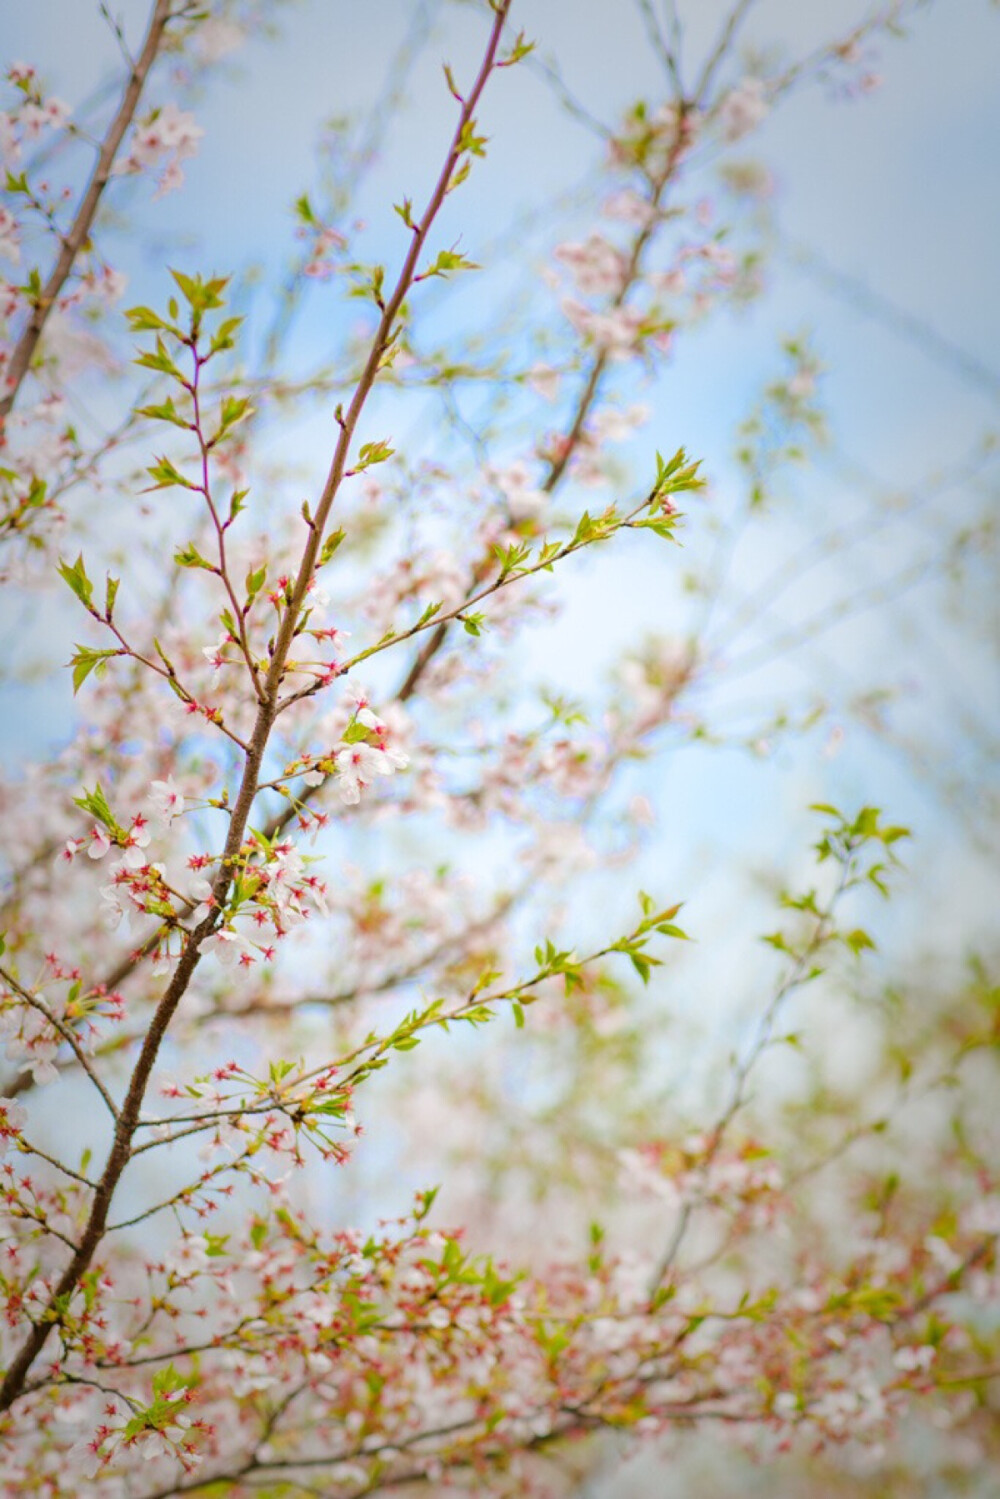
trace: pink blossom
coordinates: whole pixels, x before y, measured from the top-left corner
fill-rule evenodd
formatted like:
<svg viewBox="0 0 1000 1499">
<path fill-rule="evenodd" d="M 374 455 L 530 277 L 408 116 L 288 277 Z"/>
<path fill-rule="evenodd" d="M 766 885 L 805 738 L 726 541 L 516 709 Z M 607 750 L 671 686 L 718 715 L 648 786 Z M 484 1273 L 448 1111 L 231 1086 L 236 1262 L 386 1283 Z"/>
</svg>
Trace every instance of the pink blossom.
<svg viewBox="0 0 1000 1499">
<path fill-rule="evenodd" d="M 632 189 L 624 189 L 615 193 L 605 201 L 602 211 L 606 217 L 643 227 L 650 223 L 655 214 L 655 210 L 649 202 Z"/>
<path fill-rule="evenodd" d="M 106 855 L 111 846 L 111 841 L 107 832 L 101 827 L 95 826 L 92 830 L 90 844 L 87 851 L 90 858 L 94 860 L 100 860 Z"/>
<path fill-rule="evenodd" d="M 0 255 L 16 264 L 20 257 L 20 248 L 17 230 L 17 222 L 9 210 L 0 205 Z"/>
<path fill-rule="evenodd" d="M 18 1138 L 27 1120 L 27 1112 L 23 1105 L 13 1099 L 0 1098 L 0 1156 L 5 1155 L 12 1142 Z"/>
<path fill-rule="evenodd" d="M 603 236 L 595 232 L 582 242 L 567 242 L 555 248 L 555 258 L 568 267 L 579 290 L 586 295 L 599 295 L 619 292 L 624 283 L 627 267 L 625 256 Z"/>
<path fill-rule="evenodd" d="M 209 16 L 199 24 L 196 34 L 196 46 L 199 54 L 205 62 L 215 62 L 240 47 L 246 39 L 245 29 L 233 19 L 221 16 Z"/>
<path fill-rule="evenodd" d="M 548 505 L 548 496 L 532 482 L 527 466 L 521 459 L 505 468 L 491 471 L 490 476 L 504 495 L 512 520 L 516 523 L 539 516 Z"/>
<path fill-rule="evenodd" d="M 229 928 L 221 927 L 202 943 L 202 951 L 214 955 L 223 967 L 231 967 L 244 958 L 250 958 L 256 955 L 256 949 L 253 943 L 239 933 Z"/>
<path fill-rule="evenodd" d="M 770 112 L 764 84 L 760 79 L 748 77 L 743 79 L 723 100 L 718 117 L 723 136 L 727 141 L 735 142 L 755 129 Z"/>
<path fill-rule="evenodd" d="M 907 1373 L 927 1370 L 936 1359 L 937 1351 L 933 1345 L 926 1344 L 918 1347 L 905 1346 L 898 1349 L 894 1355 L 893 1362 L 896 1368 Z"/>
<path fill-rule="evenodd" d="M 360 800 L 360 791 L 369 785 L 376 775 L 385 773 L 380 765 L 384 757 L 381 752 L 364 743 L 360 742 L 345 747 L 334 757 L 338 776 L 337 787 L 342 803 L 349 805 L 357 804 Z"/>
<path fill-rule="evenodd" d="M 560 373 L 552 366 L 540 363 L 535 365 L 528 371 L 527 382 L 530 388 L 543 399 L 552 403 L 558 396 L 560 384 Z"/>
<path fill-rule="evenodd" d="M 180 163 L 194 156 L 205 130 L 195 123 L 192 113 L 179 110 L 175 103 L 170 102 L 153 111 L 137 124 L 127 153 L 115 169 L 123 173 L 135 173 L 156 168 L 166 159 L 166 165 L 161 180 L 158 196 L 179 185 L 183 178 Z"/>
<path fill-rule="evenodd" d="M 180 816 L 184 812 L 185 798 L 171 775 L 164 780 L 155 780 L 151 782 L 149 795 L 147 801 L 153 816 L 166 827 L 174 817 Z"/>
</svg>

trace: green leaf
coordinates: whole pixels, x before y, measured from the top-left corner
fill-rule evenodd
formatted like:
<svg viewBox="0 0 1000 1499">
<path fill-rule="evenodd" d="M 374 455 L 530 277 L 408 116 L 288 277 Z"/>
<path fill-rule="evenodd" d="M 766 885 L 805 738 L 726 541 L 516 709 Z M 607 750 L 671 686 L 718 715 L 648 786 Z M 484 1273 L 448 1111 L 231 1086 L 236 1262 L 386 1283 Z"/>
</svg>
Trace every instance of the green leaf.
<svg viewBox="0 0 1000 1499">
<path fill-rule="evenodd" d="M 70 663 L 72 667 L 73 692 L 75 696 L 91 671 L 97 669 L 98 676 L 103 675 L 108 660 L 120 653 L 117 649 L 105 649 L 99 650 L 77 645 Z"/>
<path fill-rule="evenodd" d="M 220 426 L 217 437 L 251 415 L 253 411 L 249 397 L 227 396 L 222 403 L 220 418 Z"/>
<path fill-rule="evenodd" d="M 526 42 L 524 38 L 524 32 L 520 30 L 509 54 L 497 63 L 497 68 L 505 68 L 514 65 L 534 50 L 537 43 L 531 42 Z"/>
<path fill-rule="evenodd" d="M 224 306 L 223 291 L 228 283 L 229 277 L 204 279 L 199 275 L 190 277 L 178 271 L 171 269 L 170 273 L 192 310 L 196 315 L 208 310 Z"/>
<path fill-rule="evenodd" d="M 356 474 L 361 472 L 373 465 L 387 460 L 395 451 L 385 440 L 363 443 L 359 449 L 358 460 L 351 472 Z"/>
<path fill-rule="evenodd" d="M 233 491 L 230 502 L 228 525 L 232 523 L 245 507 L 244 501 L 250 490 L 247 489 L 237 490 Z"/>
<path fill-rule="evenodd" d="M 651 962 L 649 958 L 635 951 L 629 951 L 628 956 L 631 963 L 644 985 L 648 984 L 649 978 L 651 971 Z"/>
<path fill-rule="evenodd" d="M 440 251 L 432 265 L 427 269 L 415 277 L 415 281 L 420 281 L 438 276 L 446 278 L 452 271 L 463 270 L 480 269 L 479 265 L 467 259 L 454 248 Z"/>
<path fill-rule="evenodd" d="M 89 612 L 95 613 L 92 603 L 93 585 L 87 574 L 81 552 L 73 565 L 60 561 L 58 571 L 60 575 Z"/>
<path fill-rule="evenodd" d="M 169 487 L 178 486 L 188 489 L 197 489 L 196 485 L 186 479 L 167 457 L 160 457 L 153 466 L 148 466 L 146 472 L 156 481 L 143 491 L 145 493 Z"/>
<path fill-rule="evenodd" d="M 162 318 L 150 308 L 143 306 L 138 306 L 125 312 L 131 332 L 154 331 L 168 326 Z"/>
<path fill-rule="evenodd" d="M 655 929 L 658 934 L 680 940 L 691 940 L 688 934 L 679 927 L 671 923 L 657 923 Z"/>
<path fill-rule="evenodd" d="M 173 561 L 180 567 L 191 568 L 199 568 L 211 571 L 216 570 L 212 564 L 200 554 L 194 544 L 189 541 L 184 548 L 176 550 Z"/>
<path fill-rule="evenodd" d="M 443 64 L 443 69 L 449 90 L 453 97 L 460 103 L 464 103 L 463 97 L 456 85 L 452 71 L 448 64 Z"/>
<path fill-rule="evenodd" d="M 426 607 L 415 624 L 414 629 L 418 629 L 427 623 L 435 614 L 439 612 L 442 606 L 441 602 L 433 602 Z"/>
<path fill-rule="evenodd" d="M 317 566 L 321 567 L 330 561 L 334 554 L 340 546 L 344 539 L 345 533 L 341 528 L 327 535 L 324 541 L 318 561 Z"/>
<path fill-rule="evenodd" d="M 112 832 L 117 834 L 120 830 L 116 820 L 111 810 L 100 782 L 98 782 L 93 792 L 85 792 L 82 796 L 73 799 L 75 805 L 87 812 Z"/>
<path fill-rule="evenodd" d="M 235 316 L 224 320 L 213 335 L 210 344 L 210 352 L 213 354 L 233 347 L 235 341 L 233 335 L 244 320 L 243 316 Z"/>
<path fill-rule="evenodd" d="M 186 430 L 192 430 L 192 424 L 177 412 L 172 399 L 168 397 L 165 401 L 157 405 L 151 405 L 135 408 L 135 414 L 154 420 L 165 421 Z"/>
<path fill-rule="evenodd" d="M 448 194 L 452 192 L 468 178 L 471 168 L 471 161 L 467 156 L 457 167 L 450 180 L 447 190 Z"/>
<path fill-rule="evenodd" d="M 158 372 L 167 374 L 179 382 L 184 383 L 184 378 L 168 352 L 163 340 L 157 335 L 155 352 L 146 352 L 138 356 L 133 362 L 140 367 L 153 369 Z"/>
<path fill-rule="evenodd" d="M 112 617 L 119 587 L 120 580 L 109 574 L 106 577 L 105 618 L 110 621 Z"/>
<path fill-rule="evenodd" d="M 485 147 L 488 142 L 488 137 L 476 135 L 475 130 L 476 123 L 475 119 L 468 119 L 462 127 L 457 146 L 458 153 L 473 155 L 479 157 L 485 156 Z"/>
<path fill-rule="evenodd" d="M 153 1377 L 152 1386 L 154 1395 L 162 1397 L 186 1388 L 192 1383 L 191 1379 L 182 1375 L 171 1363 L 164 1369 L 159 1370 Z"/>
</svg>

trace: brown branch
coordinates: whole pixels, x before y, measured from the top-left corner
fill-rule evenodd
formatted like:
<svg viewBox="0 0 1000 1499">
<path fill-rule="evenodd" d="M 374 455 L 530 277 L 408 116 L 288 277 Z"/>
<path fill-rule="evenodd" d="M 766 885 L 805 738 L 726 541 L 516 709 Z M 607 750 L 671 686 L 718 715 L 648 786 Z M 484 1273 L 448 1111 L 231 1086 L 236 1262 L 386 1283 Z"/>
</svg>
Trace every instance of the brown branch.
<svg viewBox="0 0 1000 1499">
<path fill-rule="evenodd" d="M 132 1154 L 132 1143 L 145 1093 L 162 1041 L 201 958 L 201 945 L 217 928 L 232 883 L 244 835 L 258 789 L 260 769 L 278 710 L 280 687 L 298 621 L 315 568 L 329 514 L 343 478 L 353 435 L 394 333 L 395 321 L 416 276 L 418 257 L 449 189 L 477 103 L 493 70 L 502 32 L 513 0 L 496 0 L 489 42 L 475 82 L 462 107 L 445 163 L 413 238 L 393 292 L 384 309 L 366 365 L 346 415 L 340 418 L 340 434 L 277 640 L 248 747 L 241 782 L 213 889 L 213 906 L 190 935 L 169 983 L 157 1006 L 116 1123 L 114 1140 L 81 1238 L 42 1315 L 8 1368 L 0 1390 L 0 1411 L 8 1410 L 23 1392 L 28 1373 L 91 1262 L 106 1231 L 111 1201 Z"/>
<path fill-rule="evenodd" d="M 82 1047 L 75 1033 L 51 1008 L 46 1002 L 26 989 L 4 968 L 0 965 L 0 979 L 27 1005 L 39 1012 L 69 1045 L 87 1076 L 101 1096 L 113 1118 L 117 1120 L 118 1112 L 114 1103 Z"/>
<path fill-rule="evenodd" d="M 673 140 L 660 171 L 653 180 L 650 207 L 654 210 L 634 241 L 621 286 L 610 304 L 612 311 L 618 311 L 624 304 L 640 273 L 645 252 L 656 231 L 657 217 L 667 188 L 673 178 L 687 143 L 689 106 L 682 98 L 678 104 Z M 608 361 L 607 351 L 603 349 L 597 352 L 583 386 L 567 433 L 560 446 L 558 454 L 550 460 L 548 472 L 540 487 L 544 493 L 552 494 L 560 483 L 583 433 L 584 426 L 599 392 Z M 448 631 L 448 622 L 440 622 L 416 657 L 397 694 L 397 701 L 404 702 L 413 695 L 422 676 L 445 642 Z M 484 577 L 486 564 L 481 561 L 474 569 L 466 604 Z"/>
<path fill-rule="evenodd" d="M 117 113 L 103 140 L 94 169 L 69 231 L 63 239 L 60 254 L 36 303 L 30 320 L 13 351 L 7 375 L 8 390 L 0 401 L 0 426 L 12 409 L 49 315 L 80 253 L 87 241 L 103 195 L 111 177 L 114 163 L 125 134 L 134 117 L 146 81 L 161 46 L 166 27 L 171 17 L 171 0 L 156 0 L 141 53 L 131 72 Z"/>
</svg>

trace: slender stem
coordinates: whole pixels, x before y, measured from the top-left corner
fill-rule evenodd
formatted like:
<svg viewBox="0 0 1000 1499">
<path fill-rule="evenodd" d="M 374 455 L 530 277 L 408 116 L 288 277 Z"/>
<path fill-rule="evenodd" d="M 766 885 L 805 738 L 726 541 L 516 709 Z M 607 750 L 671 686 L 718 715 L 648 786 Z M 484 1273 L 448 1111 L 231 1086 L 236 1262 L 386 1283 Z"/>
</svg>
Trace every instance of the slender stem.
<svg viewBox="0 0 1000 1499">
<path fill-rule="evenodd" d="M 853 854 L 849 851 L 845 854 L 836 886 L 825 907 L 818 913 L 815 926 L 809 940 L 797 955 L 787 976 L 775 991 L 757 1023 L 756 1033 L 743 1058 L 736 1063 L 728 1102 L 712 1127 L 709 1146 L 701 1163 L 700 1174 L 703 1183 L 708 1170 L 717 1156 L 730 1125 L 745 1104 L 747 1082 L 756 1063 L 770 1044 L 778 1018 L 788 998 L 808 980 L 814 957 L 829 939 L 834 912 L 851 881 L 854 865 Z M 653 1298 L 674 1264 L 700 1199 L 693 1193 L 687 1197 L 679 1213 L 669 1242 L 650 1281 L 649 1294 Z"/>
<path fill-rule="evenodd" d="M 25 1004 L 42 1014 L 45 1018 L 70 1046 L 88 1078 L 100 1094 L 113 1119 L 118 1120 L 118 1110 L 72 1029 L 56 1014 L 46 1002 L 23 987 L 5 967 L 0 966 L 0 978 Z"/>
<path fill-rule="evenodd" d="M 7 374 L 7 391 L 0 401 L 0 425 L 11 411 L 48 318 L 79 254 L 87 241 L 103 194 L 111 178 L 113 165 L 125 134 L 134 116 L 148 76 L 161 46 L 166 27 L 171 17 L 171 0 L 156 0 L 143 46 L 130 74 L 119 108 L 102 142 L 95 166 L 69 231 L 63 239 L 59 256 L 37 300 L 30 320 L 13 350 Z"/>
<path fill-rule="evenodd" d="M 346 416 L 341 419 L 339 436 L 278 636 L 248 747 L 241 782 L 213 889 L 213 906 L 191 933 L 169 983 L 156 1008 L 117 1120 L 113 1143 L 82 1235 L 40 1318 L 9 1365 L 0 1390 L 0 1411 L 8 1410 L 21 1394 L 31 1367 L 60 1318 L 62 1304 L 72 1296 L 105 1235 L 112 1198 L 132 1155 L 132 1144 L 148 1083 L 167 1029 L 201 959 L 201 945 L 217 929 L 236 870 L 243 838 L 257 793 L 261 767 L 277 713 L 281 683 L 297 623 L 315 567 L 326 523 L 345 473 L 351 440 L 394 333 L 396 319 L 416 276 L 418 258 L 451 184 L 478 101 L 494 68 L 496 55 L 512 0 L 497 0 L 486 52 L 470 94 L 464 100 L 445 163 L 419 224 L 415 229 L 394 290 L 385 306 L 365 367 Z"/>
</svg>

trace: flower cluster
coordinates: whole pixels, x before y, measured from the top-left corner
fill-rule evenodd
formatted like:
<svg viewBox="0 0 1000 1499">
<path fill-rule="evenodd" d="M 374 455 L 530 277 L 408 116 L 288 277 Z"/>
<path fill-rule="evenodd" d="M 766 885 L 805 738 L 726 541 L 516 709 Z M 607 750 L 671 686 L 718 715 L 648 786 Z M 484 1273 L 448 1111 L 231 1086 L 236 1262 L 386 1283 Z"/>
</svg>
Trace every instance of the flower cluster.
<svg viewBox="0 0 1000 1499">
<path fill-rule="evenodd" d="M 138 121 L 130 139 L 126 153 L 119 160 L 116 169 L 121 174 L 135 174 L 155 170 L 160 171 L 157 197 L 181 187 L 184 180 L 182 163 L 195 157 L 204 132 L 190 112 L 179 109 L 175 103 L 169 102 L 151 110 L 144 118 Z"/>
</svg>

